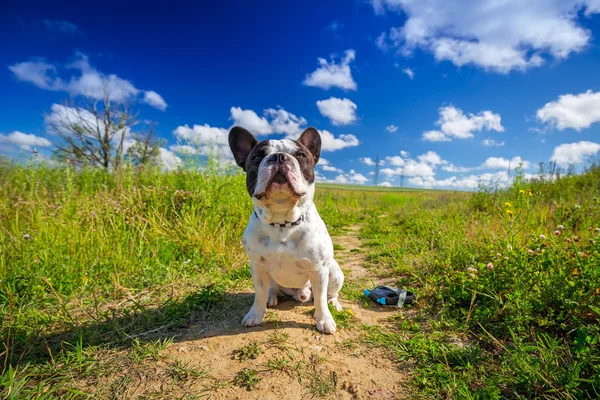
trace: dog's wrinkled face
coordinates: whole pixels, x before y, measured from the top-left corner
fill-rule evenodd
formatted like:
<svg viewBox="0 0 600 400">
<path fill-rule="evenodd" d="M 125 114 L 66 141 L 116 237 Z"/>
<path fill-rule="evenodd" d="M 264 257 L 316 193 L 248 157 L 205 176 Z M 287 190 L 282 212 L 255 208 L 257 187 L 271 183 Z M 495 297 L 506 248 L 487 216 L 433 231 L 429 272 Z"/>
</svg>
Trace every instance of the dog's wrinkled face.
<svg viewBox="0 0 600 400">
<path fill-rule="evenodd" d="M 310 193 L 315 181 L 314 168 L 320 157 L 321 140 L 319 133 L 313 128 L 306 129 L 297 140 L 286 139 L 280 140 L 269 140 L 258 142 L 250 132 L 240 127 L 233 127 L 229 134 L 229 144 L 237 163 L 246 173 L 247 189 L 254 202 L 274 212 L 286 211 L 292 208 L 305 196 Z"/>
</svg>

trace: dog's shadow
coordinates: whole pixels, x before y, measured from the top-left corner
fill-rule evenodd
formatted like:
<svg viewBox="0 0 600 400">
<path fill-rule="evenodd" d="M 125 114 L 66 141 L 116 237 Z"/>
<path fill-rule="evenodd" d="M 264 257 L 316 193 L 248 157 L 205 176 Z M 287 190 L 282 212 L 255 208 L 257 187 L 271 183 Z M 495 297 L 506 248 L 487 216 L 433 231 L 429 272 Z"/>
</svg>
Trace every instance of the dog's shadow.
<svg viewBox="0 0 600 400">
<path fill-rule="evenodd" d="M 70 318 L 68 323 L 62 330 L 48 334 L 29 335 L 26 330 L 21 331 L 16 327 L 11 331 L 12 346 L 8 360 L 34 364 L 52 362 L 58 355 L 74 351 L 80 346 L 82 351 L 89 347 L 98 347 L 116 350 L 125 350 L 144 343 L 171 340 L 175 342 L 185 342 L 209 337 L 242 335 L 250 332 L 269 331 L 285 328 L 313 330 L 317 334 L 314 323 L 275 320 L 270 312 L 261 325 L 247 328 L 241 325 L 242 318 L 252 305 L 254 293 L 230 293 L 218 300 L 203 297 L 196 293 L 192 293 L 184 298 L 177 300 L 168 300 L 156 307 L 131 306 L 99 313 L 95 320 L 82 322 L 74 318 Z M 280 298 L 279 304 L 275 308 L 279 310 L 290 310 L 296 307 L 303 307 L 307 313 L 313 308 L 312 302 L 304 305 L 290 298 Z"/>
</svg>

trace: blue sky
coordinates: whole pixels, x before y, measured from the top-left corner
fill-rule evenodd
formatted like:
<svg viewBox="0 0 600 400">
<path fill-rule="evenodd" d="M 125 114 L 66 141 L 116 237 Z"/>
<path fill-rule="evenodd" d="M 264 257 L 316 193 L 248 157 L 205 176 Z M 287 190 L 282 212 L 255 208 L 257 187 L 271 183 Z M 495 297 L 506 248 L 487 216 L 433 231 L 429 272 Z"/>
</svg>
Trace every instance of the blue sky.
<svg viewBox="0 0 600 400">
<path fill-rule="evenodd" d="M 3 2 L 0 14 L 0 31 L 3 39 L 0 59 L 0 151 L 15 156 L 35 148 L 47 153 L 56 138 L 48 129 L 43 115 L 59 112 L 58 105 L 71 96 L 94 95 L 102 84 L 109 84 L 118 99 L 135 100 L 142 119 L 157 121 L 159 134 L 168 141 L 161 153 L 167 166 L 173 167 L 187 144 L 202 152 L 207 141 L 216 144 L 226 159 L 231 157 L 226 145 L 226 133 L 233 124 L 242 124 L 262 139 L 296 137 L 305 126 L 315 126 L 324 135 L 323 164 L 319 166 L 319 180 L 371 184 L 374 158 L 382 159 L 380 181 L 387 185 L 473 189 L 481 181 L 510 182 L 507 167 L 523 162 L 528 174 L 535 175 L 538 162 L 554 160 L 565 167 L 572 163 L 580 168 L 600 151 L 600 85 L 598 39 L 600 35 L 600 0 L 565 0 L 441 1 L 376 0 L 354 1 L 171 2 L 146 2 L 143 6 L 111 1 L 81 7 L 81 3 Z"/>
</svg>

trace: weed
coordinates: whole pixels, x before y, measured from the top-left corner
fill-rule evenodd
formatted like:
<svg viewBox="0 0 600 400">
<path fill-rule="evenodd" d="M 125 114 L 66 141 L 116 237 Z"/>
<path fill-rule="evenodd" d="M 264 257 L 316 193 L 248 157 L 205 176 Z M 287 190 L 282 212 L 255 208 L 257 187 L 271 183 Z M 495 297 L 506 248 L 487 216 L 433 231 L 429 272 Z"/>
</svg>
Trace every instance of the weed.
<svg viewBox="0 0 600 400">
<path fill-rule="evenodd" d="M 260 345 L 257 341 L 253 341 L 246 345 L 241 347 L 234 352 L 234 359 L 241 361 L 245 361 L 251 359 L 256 359 L 263 352 Z"/>
<path fill-rule="evenodd" d="M 263 378 L 259 377 L 257 370 L 245 368 L 243 370 L 239 371 L 234 379 L 234 384 L 240 387 L 245 388 L 249 391 L 253 391 Z"/>
</svg>

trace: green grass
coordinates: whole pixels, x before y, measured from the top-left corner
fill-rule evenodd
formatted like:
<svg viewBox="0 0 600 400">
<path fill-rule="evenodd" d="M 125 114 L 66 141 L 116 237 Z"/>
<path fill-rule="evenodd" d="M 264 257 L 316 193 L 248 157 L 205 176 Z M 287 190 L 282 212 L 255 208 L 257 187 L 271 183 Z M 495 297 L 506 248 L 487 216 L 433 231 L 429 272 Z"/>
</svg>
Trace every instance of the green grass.
<svg viewBox="0 0 600 400">
<path fill-rule="evenodd" d="M 253 391 L 262 379 L 259 375 L 258 371 L 252 369 L 244 368 L 243 370 L 239 371 L 234 379 L 234 384 L 240 387 L 244 388 L 249 391 Z"/>
<path fill-rule="evenodd" d="M 164 362 L 160 353 L 175 335 L 196 320 L 219 320 L 250 305 L 241 293 L 251 288 L 249 267 L 240 239 L 251 211 L 242 175 L 215 166 L 171 172 L 126 169 L 112 174 L 100 170 L 0 163 L 0 394 L 10 398 L 103 398 L 123 396 L 131 382 L 130 372 L 152 362 Z M 600 383 L 600 169 L 593 167 L 584 175 L 525 182 L 517 177 L 515 186 L 503 191 L 483 190 L 473 193 L 318 185 L 316 204 L 332 235 L 341 235 L 349 225 L 360 225 L 363 248 L 350 250 L 364 253 L 373 271 L 418 294 L 416 304 L 390 320 L 391 328 L 364 328 L 361 345 L 380 347 L 403 369 L 411 365 L 410 395 L 420 398 L 598 398 Z M 167 373 L 174 382 L 204 378 L 206 373 L 187 365 L 170 362 Z M 338 384 L 334 375 L 327 374 L 308 381 L 312 396 L 329 396 Z M 347 282 L 341 296 L 363 304 L 362 288 L 370 282 Z M 274 328 L 267 344 L 289 351 L 288 336 Z M 267 360 L 268 369 L 290 373 L 298 367 L 282 358 Z M 245 387 L 256 387 L 260 376 L 248 369 L 235 380 Z M 337 326 L 356 329 L 352 314 L 336 313 Z"/>
<path fill-rule="evenodd" d="M 246 345 L 241 347 L 235 351 L 234 356 L 235 359 L 241 361 L 246 361 L 252 359 L 256 359 L 263 351 L 261 347 L 257 341 L 253 341 Z"/>
<path fill-rule="evenodd" d="M 467 199 L 449 197 L 439 201 L 408 202 L 397 208 L 388 207 L 390 218 L 367 218 L 361 236 L 370 248 L 369 261 L 395 279 L 397 284 L 417 293 L 417 314 L 411 320 L 396 320 L 397 329 L 392 332 L 375 328 L 366 331 L 365 340 L 369 343 L 387 349 L 400 365 L 408 361 L 416 366 L 412 382 L 416 394 L 423 397 L 480 398 L 597 398 L 600 387 L 600 168 L 594 167 L 584 175 L 563 177 L 555 182 L 545 181 L 525 182 L 517 177 L 514 187 L 500 192 L 479 191 Z"/>
</svg>

